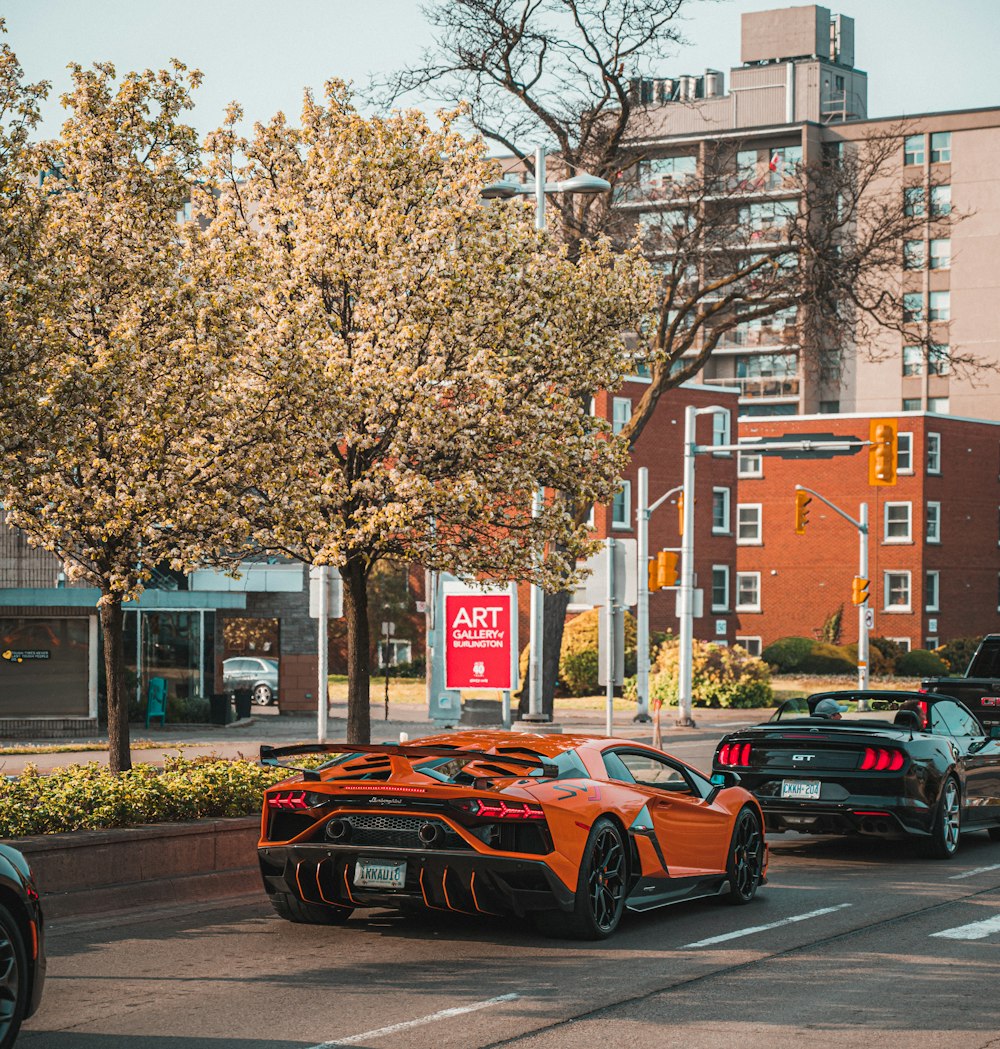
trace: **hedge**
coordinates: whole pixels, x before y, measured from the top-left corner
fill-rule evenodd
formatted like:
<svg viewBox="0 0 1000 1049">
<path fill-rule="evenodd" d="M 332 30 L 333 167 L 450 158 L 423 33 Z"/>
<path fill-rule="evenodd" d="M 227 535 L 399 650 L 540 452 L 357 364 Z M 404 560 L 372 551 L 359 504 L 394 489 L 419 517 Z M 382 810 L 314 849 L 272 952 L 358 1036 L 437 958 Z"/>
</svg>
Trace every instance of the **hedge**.
<svg viewBox="0 0 1000 1049">
<path fill-rule="evenodd" d="M 761 654 L 762 659 L 780 673 L 787 673 L 798 669 L 812 651 L 815 641 L 806 637 L 790 636 L 784 638 L 780 638 L 765 647 Z"/>
<path fill-rule="evenodd" d="M 163 768 L 141 763 L 117 776 L 96 762 L 56 769 L 42 776 L 35 765 L 26 765 L 20 777 L 0 781 L 0 838 L 94 829 L 101 829 L 213 817 L 253 815 L 261 811 L 263 789 L 290 776 L 288 771 L 262 766 L 247 760 L 230 760 L 212 757 L 193 759 L 168 758 Z"/>
<path fill-rule="evenodd" d="M 767 664 L 762 659 L 750 655 L 740 646 L 721 646 L 694 639 L 693 647 L 692 704 L 703 707 L 750 708 L 771 706 L 774 701 Z M 660 646 L 650 677 L 650 697 L 654 709 L 664 704 L 676 705 L 679 673 L 679 641 L 669 640 Z"/>
</svg>

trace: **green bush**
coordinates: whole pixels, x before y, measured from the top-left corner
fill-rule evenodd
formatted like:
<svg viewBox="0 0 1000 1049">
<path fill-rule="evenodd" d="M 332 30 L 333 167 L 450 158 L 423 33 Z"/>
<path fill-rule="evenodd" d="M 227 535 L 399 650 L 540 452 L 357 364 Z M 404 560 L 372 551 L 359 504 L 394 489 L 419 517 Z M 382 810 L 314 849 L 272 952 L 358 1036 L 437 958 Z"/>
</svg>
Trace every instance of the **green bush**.
<svg viewBox="0 0 1000 1049">
<path fill-rule="evenodd" d="M 739 646 L 730 647 L 694 640 L 693 646 L 692 702 L 695 706 L 733 708 L 767 707 L 773 703 L 769 669 L 762 659 L 750 655 Z M 650 697 L 652 706 L 676 705 L 679 664 L 679 642 L 673 640 L 661 645 L 650 676 Z"/>
<path fill-rule="evenodd" d="M 210 704 L 208 698 L 197 696 L 199 697 L 168 697 L 167 706 L 166 723 L 204 724 L 210 722 Z M 145 712 L 141 717 L 145 721 Z"/>
<path fill-rule="evenodd" d="M 877 636 L 869 638 L 869 648 L 870 658 L 873 654 L 877 651 L 885 668 L 884 673 L 895 674 L 898 660 L 905 653 L 905 649 L 897 642 L 888 638 Z"/>
<path fill-rule="evenodd" d="M 910 677 L 937 677 L 947 674 L 947 666 L 943 659 L 936 652 L 920 649 L 914 649 L 900 656 L 896 664 L 896 672 L 900 675 Z"/>
<path fill-rule="evenodd" d="M 788 673 L 800 668 L 803 661 L 810 655 L 816 642 L 810 638 L 795 636 L 790 636 L 776 640 L 762 650 L 761 658 L 779 673 Z"/>
<path fill-rule="evenodd" d="M 965 637 L 952 639 L 935 649 L 936 653 L 944 660 L 948 667 L 948 673 L 955 675 L 965 675 L 973 656 L 983 637 Z"/>
<path fill-rule="evenodd" d="M 260 810 L 264 788 L 289 776 L 287 771 L 264 767 L 250 761 L 203 758 L 191 760 L 168 757 L 163 769 L 147 764 L 137 764 L 130 771 L 115 775 L 96 762 L 54 769 L 51 774 L 40 775 L 36 766 L 27 764 L 20 777 L 0 781 L 0 838 L 137 825 L 213 817 L 256 815 Z"/>
<path fill-rule="evenodd" d="M 813 644 L 812 649 L 806 658 L 800 663 L 798 668 L 801 672 L 811 674 L 847 674 L 856 672 L 856 660 L 852 660 L 850 654 L 846 648 L 826 643 L 819 642 Z"/>
<path fill-rule="evenodd" d="M 571 696 L 591 695 L 598 691 L 598 652 L 592 649 L 582 649 L 577 651 L 566 653 L 562 656 L 560 663 L 560 683 L 562 690 Z"/>
</svg>

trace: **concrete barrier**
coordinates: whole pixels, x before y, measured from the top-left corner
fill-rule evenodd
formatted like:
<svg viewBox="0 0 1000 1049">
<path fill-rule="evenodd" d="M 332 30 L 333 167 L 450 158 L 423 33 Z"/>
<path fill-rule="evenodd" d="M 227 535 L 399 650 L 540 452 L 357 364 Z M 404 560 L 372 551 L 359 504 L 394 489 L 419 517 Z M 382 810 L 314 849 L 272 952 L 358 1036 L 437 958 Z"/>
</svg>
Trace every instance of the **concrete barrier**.
<svg viewBox="0 0 1000 1049">
<path fill-rule="evenodd" d="M 187 903 L 262 891 L 256 849 L 260 826 L 260 816 L 211 819 L 128 828 L 35 836 L 7 840 L 24 854 L 36 878 L 46 919 L 65 918 L 174 903 Z"/>
</svg>

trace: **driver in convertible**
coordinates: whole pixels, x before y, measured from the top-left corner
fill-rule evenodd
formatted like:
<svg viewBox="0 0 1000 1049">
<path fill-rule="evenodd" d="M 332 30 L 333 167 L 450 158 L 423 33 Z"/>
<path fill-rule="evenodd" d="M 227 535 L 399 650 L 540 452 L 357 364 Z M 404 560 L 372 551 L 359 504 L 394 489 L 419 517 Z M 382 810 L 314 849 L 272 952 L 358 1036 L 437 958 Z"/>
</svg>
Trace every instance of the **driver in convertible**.
<svg viewBox="0 0 1000 1049">
<path fill-rule="evenodd" d="M 811 715 L 812 717 L 838 720 L 842 718 L 842 714 L 849 708 L 840 704 L 833 698 L 827 697 L 818 702 L 814 708 Z"/>
</svg>

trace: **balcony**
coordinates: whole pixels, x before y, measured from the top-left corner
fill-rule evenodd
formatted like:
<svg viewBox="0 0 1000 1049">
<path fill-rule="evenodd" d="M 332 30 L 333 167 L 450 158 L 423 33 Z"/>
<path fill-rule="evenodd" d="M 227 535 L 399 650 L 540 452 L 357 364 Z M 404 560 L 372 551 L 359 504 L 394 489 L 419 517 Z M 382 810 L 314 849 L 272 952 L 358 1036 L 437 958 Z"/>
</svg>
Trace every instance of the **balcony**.
<svg viewBox="0 0 1000 1049">
<path fill-rule="evenodd" d="M 740 402 L 780 401 L 799 400 L 800 380 L 795 376 L 754 376 L 752 377 L 706 378 L 702 380 L 705 385 L 740 389 Z"/>
</svg>

